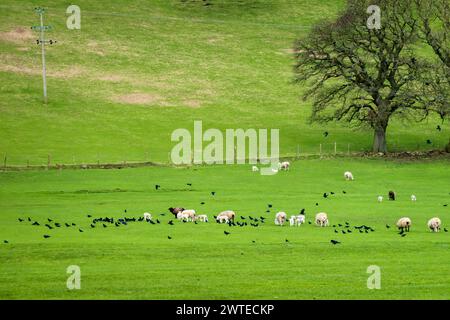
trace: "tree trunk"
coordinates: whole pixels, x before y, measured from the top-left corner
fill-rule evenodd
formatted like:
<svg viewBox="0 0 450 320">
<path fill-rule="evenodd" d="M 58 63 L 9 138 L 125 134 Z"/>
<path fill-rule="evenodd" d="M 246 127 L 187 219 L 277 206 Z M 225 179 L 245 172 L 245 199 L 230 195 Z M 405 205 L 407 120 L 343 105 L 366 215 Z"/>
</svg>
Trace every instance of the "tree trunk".
<svg viewBox="0 0 450 320">
<path fill-rule="evenodd" d="M 375 129 L 374 133 L 373 148 L 373 152 L 379 153 L 377 152 L 387 153 L 386 134 L 386 127 L 388 126 L 382 126 Z"/>
</svg>

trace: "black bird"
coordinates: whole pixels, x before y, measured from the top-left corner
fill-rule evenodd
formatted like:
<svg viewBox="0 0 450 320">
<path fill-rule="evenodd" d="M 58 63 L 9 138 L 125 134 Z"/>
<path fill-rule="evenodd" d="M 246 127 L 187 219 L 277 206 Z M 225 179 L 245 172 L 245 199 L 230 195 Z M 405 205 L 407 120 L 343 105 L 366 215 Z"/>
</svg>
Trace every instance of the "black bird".
<svg viewBox="0 0 450 320">
<path fill-rule="evenodd" d="M 173 238 L 170 236 L 168 236 L 169 241 L 171 239 Z"/>
<path fill-rule="evenodd" d="M 348 193 L 346 191 L 342 191 L 344 195 L 345 194 Z"/>
<path fill-rule="evenodd" d="M 43 235 L 43 237 L 47 239 L 48 237 L 49 239 L 50 235 Z"/>
<path fill-rule="evenodd" d="M 429 139 L 427 139 L 426 142 L 428 144 L 432 144 L 432 141 Z"/>
<path fill-rule="evenodd" d="M 368 233 L 368 230 L 366 228 L 365 233 Z"/>
<path fill-rule="evenodd" d="M 84 232 L 80 227 L 79 232 Z"/>
<path fill-rule="evenodd" d="M 31 222 L 31 218 L 29 217 L 28 216 L 28 221 Z"/>
<path fill-rule="evenodd" d="M 342 224 L 338 224 L 339 227 L 342 227 Z"/>
<path fill-rule="evenodd" d="M 327 192 L 326 194 L 325 192 L 323 195 L 324 198 L 327 198 L 328 196 Z"/>
<path fill-rule="evenodd" d="M 302 208 L 299 214 L 300 214 L 304 215 L 305 213 L 305 208 Z"/>
<path fill-rule="evenodd" d="M 312 224 L 312 222 L 310 221 L 308 221 L 308 224 Z"/>
<path fill-rule="evenodd" d="M 155 185 L 155 189 L 158 190 L 160 187 L 160 185 Z"/>
<path fill-rule="evenodd" d="M 406 233 L 405 233 L 401 235 L 401 237 L 405 237 L 406 235 Z"/>
<path fill-rule="evenodd" d="M 115 224 L 116 227 L 119 227 L 120 225 L 119 221 L 118 223 L 117 221 Z"/>
<path fill-rule="evenodd" d="M 212 195 L 214 196 L 216 192 L 214 191 L 212 191 L 211 194 Z"/>
<path fill-rule="evenodd" d="M 441 131 L 441 129 L 440 125 L 437 125 L 436 129 L 439 131 Z"/>
<path fill-rule="evenodd" d="M 326 131 L 323 133 L 324 137 L 327 137 L 329 135 L 328 131 Z"/>
<path fill-rule="evenodd" d="M 249 219 L 251 220 L 255 219 L 251 216 L 249 216 Z"/>
<path fill-rule="evenodd" d="M 318 204 L 320 203 L 316 203 L 316 206 L 320 205 Z"/>
<path fill-rule="evenodd" d="M 448 229 L 447 228 L 443 228 L 444 232 L 448 232 Z"/>
<path fill-rule="evenodd" d="M 285 239 L 285 242 L 288 243 L 290 241 L 287 239 Z"/>
<path fill-rule="evenodd" d="M 346 225 L 349 225 L 349 222 L 345 222 Z"/>
<path fill-rule="evenodd" d="M 270 213 L 270 212 L 269 208 L 267 211 L 266 209 L 266 213 Z"/>
<path fill-rule="evenodd" d="M 351 230 L 347 230 L 347 233 L 352 233 L 352 231 Z"/>
<path fill-rule="evenodd" d="M 338 233 L 338 231 L 336 230 L 333 231 L 336 233 Z"/>
<path fill-rule="evenodd" d="M 336 194 L 332 191 L 329 193 L 332 195 Z"/>
<path fill-rule="evenodd" d="M 445 207 L 446 207 L 449 205 L 447 204 L 442 205 Z"/>
<path fill-rule="evenodd" d="M 88 219 L 89 218 L 93 217 L 91 215 L 87 215 Z"/>
<path fill-rule="evenodd" d="M 198 222 L 196 221 L 194 221 L 194 224 L 198 224 Z"/>
<path fill-rule="evenodd" d="M 241 219 L 244 220 L 246 219 L 244 216 L 240 216 Z"/>
<path fill-rule="evenodd" d="M 171 220 L 167 223 L 170 225 L 174 225 L 172 220 Z"/>
<path fill-rule="evenodd" d="M 358 230 L 360 231 L 358 232 L 363 233 L 363 230 L 361 229 Z"/>
<path fill-rule="evenodd" d="M 153 225 L 156 223 L 151 220 L 148 220 L 149 223 Z"/>
<path fill-rule="evenodd" d="M 127 209 L 124 209 L 124 212 L 127 213 Z"/>
<path fill-rule="evenodd" d="M 342 243 L 336 240 L 330 240 L 330 242 L 334 245 Z"/>
<path fill-rule="evenodd" d="M 390 226 L 386 224 L 386 228 L 389 229 L 390 227 Z"/>
<path fill-rule="evenodd" d="M 159 225 L 160 223 L 159 219 L 156 219 L 156 221 Z"/>
<path fill-rule="evenodd" d="M 226 231 L 224 231 L 225 236 L 226 235 L 229 235 L 230 233 Z"/>
<path fill-rule="evenodd" d="M 20 218 L 18 218 L 19 223 L 20 222 L 23 222 L 24 220 Z"/>
<path fill-rule="evenodd" d="M 47 218 L 48 222 L 52 222 L 53 220 L 49 218 L 48 219 Z"/>
<path fill-rule="evenodd" d="M 343 234 L 347 234 L 346 233 L 343 229 L 342 232 Z"/>
<path fill-rule="evenodd" d="M 66 227 L 70 227 L 70 224 L 66 223 L 65 224 Z"/>
<path fill-rule="evenodd" d="M 103 227 L 106 228 L 108 226 L 105 224 L 103 224 Z"/>
<path fill-rule="evenodd" d="M 187 183 L 188 186 L 192 186 L 192 183 Z"/>
<path fill-rule="evenodd" d="M 53 227 L 52 227 L 48 224 L 44 225 L 50 229 L 53 229 Z"/>
<path fill-rule="evenodd" d="M 4 240 L 5 245 L 6 244 L 9 243 L 8 240 Z"/>
<path fill-rule="evenodd" d="M 76 224 L 74 223 L 72 223 L 72 226 L 76 226 Z"/>
<path fill-rule="evenodd" d="M 336 228 L 336 225 L 332 225 L 333 228 Z"/>
<path fill-rule="evenodd" d="M 203 205 L 206 203 L 204 202 L 199 203 L 202 205 Z"/>
<path fill-rule="evenodd" d="M 90 225 L 91 228 L 95 228 L 95 225 L 93 224 Z"/>
<path fill-rule="evenodd" d="M 268 207 L 271 208 L 272 208 L 272 204 L 268 204 Z"/>
<path fill-rule="evenodd" d="M 32 224 L 32 225 L 39 226 L 40 225 L 37 221 Z"/>
<path fill-rule="evenodd" d="M 255 243 L 257 241 L 253 240 L 252 239 L 252 243 Z"/>
<path fill-rule="evenodd" d="M 60 227 L 62 226 L 58 223 L 55 223 L 55 226 L 59 228 Z"/>
</svg>

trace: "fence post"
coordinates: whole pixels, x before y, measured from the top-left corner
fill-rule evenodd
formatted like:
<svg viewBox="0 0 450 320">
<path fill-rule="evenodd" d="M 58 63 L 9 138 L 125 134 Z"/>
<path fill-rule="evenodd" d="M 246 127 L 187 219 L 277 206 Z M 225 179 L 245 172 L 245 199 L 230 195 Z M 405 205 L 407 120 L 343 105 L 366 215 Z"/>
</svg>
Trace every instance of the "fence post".
<svg viewBox="0 0 450 320">
<path fill-rule="evenodd" d="M 337 153 L 337 144 L 338 143 L 334 142 L 334 153 L 335 157 Z"/>
<path fill-rule="evenodd" d="M 51 163 L 51 156 L 52 155 L 48 154 L 47 169 L 47 171 L 50 167 Z"/>
</svg>

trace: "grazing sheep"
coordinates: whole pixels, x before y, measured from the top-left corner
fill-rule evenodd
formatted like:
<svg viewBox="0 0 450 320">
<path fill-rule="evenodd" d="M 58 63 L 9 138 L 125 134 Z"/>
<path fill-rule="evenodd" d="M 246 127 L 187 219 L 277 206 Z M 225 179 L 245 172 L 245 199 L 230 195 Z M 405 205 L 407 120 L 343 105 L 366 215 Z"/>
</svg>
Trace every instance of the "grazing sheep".
<svg viewBox="0 0 450 320">
<path fill-rule="evenodd" d="M 377 200 L 378 198 L 378 202 L 382 202 L 383 200 L 383 196 L 379 195 L 381 196 L 378 196 Z"/>
<path fill-rule="evenodd" d="M 235 212 L 231 210 L 227 210 L 218 214 L 216 220 L 222 223 L 223 222 L 234 221 L 235 216 Z"/>
<path fill-rule="evenodd" d="M 329 223 L 328 218 L 326 213 L 322 212 L 321 213 L 317 213 L 315 217 L 315 221 L 316 225 L 317 225 L 321 227 L 328 226 Z"/>
<path fill-rule="evenodd" d="M 347 181 L 351 181 L 354 180 L 353 174 L 349 171 L 346 171 L 344 174 L 344 176 Z"/>
<path fill-rule="evenodd" d="M 275 220 L 276 221 L 274 221 L 276 225 L 284 226 L 282 225 L 286 222 L 287 216 L 285 212 L 278 212 L 276 215 Z"/>
<path fill-rule="evenodd" d="M 189 215 L 182 212 L 179 212 L 176 217 L 177 219 L 182 221 L 186 221 L 186 222 L 190 220 L 190 216 Z"/>
<path fill-rule="evenodd" d="M 278 169 L 281 170 L 289 170 L 290 164 L 291 163 L 287 161 L 283 161 L 285 162 L 278 163 Z"/>
<path fill-rule="evenodd" d="M 389 191 L 388 196 L 389 196 L 389 200 L 394 201 L 396 198 L 396 193 L 393 191 Z"/>
<path fill-rule="evenodd" d="M 259 168 L 256 166 L 252 166 L 252 171 L 255 172 L 259 171 Z"/>
<path fill-rule="evenodd" d="M 152 219 L 152 215 L 150 213 L 146 212 L 143 214 L 143 216 L 145 221 L 153 220 Z"/>
<path fill-rule="evenodd" d="M 417 200 L 415 195 L 411 195 L 411 201 L 415 202 Z"/>
<path fill-rule="evenodd" d="M 180 213 L 186 209 L 179 207 L 174 208 L 170 207 L 168 210 L 176 217 L 174 218 L 177 218 L 177 214 Z"/>
<path fill-rule="evenodd" d="M 196 222 L 197 220 L 201 222 L 208 222 L 208 216 L 206 215 L 199 215 L 195 217 Z"/>
<path fill-rule="evenodd" d="M 434 232 L 439 232 L 440 230 L 441 225 L 441 221 L 438 217 L 434 217 L 429 220 L 427 224 L 429 229 Z"/>
<path fill-rule="evenodd" d="M 195 219 L 196 214 L 195 210 L 191 209 L 186 209 L 188 210 L 183 210 L 181 213 L 186 216 L 188 216 L 188 221 L 194 221 Z"/>
<path fill-rule="evenodd" d="M 409 232 L 411 224 L 411 219 L 407 217 L 403 217 L 399 219 L 396 225 L 397 225 L 398 229 L 402 230 Z"/>
<path fill-rule="evenodd" d="M 295 226 L 299 226 L 303 223 L 305 223 L 305 216 L 303 215 L 292 215 L 289 220 L 290 224 L 290 226 L 297 225 Z"/>
</svg>

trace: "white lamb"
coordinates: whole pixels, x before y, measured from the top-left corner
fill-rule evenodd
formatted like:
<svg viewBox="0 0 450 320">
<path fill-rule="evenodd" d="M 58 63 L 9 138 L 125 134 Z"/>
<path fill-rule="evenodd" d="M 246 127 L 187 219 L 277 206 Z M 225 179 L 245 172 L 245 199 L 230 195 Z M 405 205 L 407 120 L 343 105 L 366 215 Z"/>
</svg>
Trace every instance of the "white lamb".
<svg viewBox="0 0 450 320">
<path fill-rule="evenodd" d="M 354 180 L 354 178 L 351 172 L 350 171 L 346 171 L 344 174 L 345 179 L 348 181 Z"/>
<path fill-rule="evenodd" d="M 143 214 L 143 216 L 145 221 L 153 220 L 152 219 L 152 215 L 150 213 L 146 212 Z"/>
<path fill-rule="evenodd" d="M 378 196 L 377 200 L 378 198 L 378 202 L 382 202 L 383 200 L 383 196 L 379 195 L 381 196 Z"/>
<path fill-rule="evenodd" d="M 290 162 L 286 161 L 279 163 L 278 166 L 279 170 L 289 170 L 290 164 Z"/>
<path fill-rule="evenodd" d="M 433 232 L 439 232 L 440 230 L 441 225 L 441 221 L 438 217 L 434 217 L 429 220 L 427 224 L 429 229 Z"/>
<path fill-rule="evenodd" d="M 275 220 L 276 221 L 274 221 L 276 225 L 284 226 L 282 225 L 286 222 L 287 216 L 285 212 L 278 212 L 276 215 Z"/>
<path fill-rule="evenodd" d="M 415 202 L 417 199 L 415 195 L 411 195 L 411 201 Z"/>
<path fill-rule="evenodd" d="M 199 215 L 195 217 L 196 222 L 197 220 L 201 222 L 208 222 L 208 216 L 206 215 Z"/>
<path fill-rule="evenodd" d="M 323 227 L 328 226 L 329 223 L 328 218 L 326 213 L 322 212 L 321 213 L 317 213 L 315 217 L 315 222 L 317 226 Z"/>
<path fill-rule="evenodd" d="M 293 225 L 299 226 L 303 223 L 305 223 L 305 216 L 303 215 L 294 215 L 289 218 L 290 226 L 295 226 Z"/>
<path fill-rule="evenodd" d="M 252 166 L 252 171 L 255 172 L 259 171 L 259 168 L 256 166 Z"/>
</svg>

